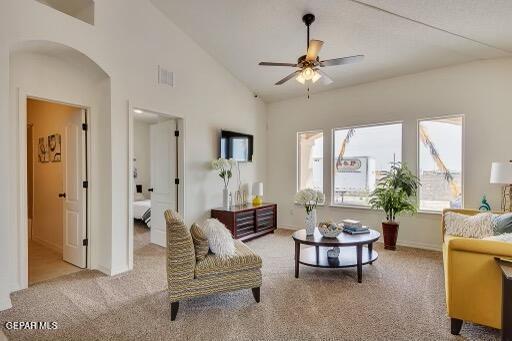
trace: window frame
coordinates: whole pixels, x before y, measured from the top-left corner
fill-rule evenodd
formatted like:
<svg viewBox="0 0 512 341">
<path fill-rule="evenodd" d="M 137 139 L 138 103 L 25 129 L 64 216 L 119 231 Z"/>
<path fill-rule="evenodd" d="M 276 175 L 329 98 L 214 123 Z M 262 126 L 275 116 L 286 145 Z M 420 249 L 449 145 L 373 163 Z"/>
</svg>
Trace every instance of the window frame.
<svg viewBox="0 0 512 341">
<path fill-rule="evenodd" d="M 300 184 L 300 168 L 301 170 L 300 163 L 301 162 L 300 155 L 300 142 L 299 144 L 300 135 L 306 133 L 321 133 L 323 138 L 325 138 L 325 134 L 323 129 L 311 129 L 305 130 L 297 131 L 296 136 L 296 160 L 295 164 L 296 170 L 296 192 L 301 191 Z M 326 194 L 325 193 L 324 169 L 325 163 L 325 153 L 324 149 L 325 143 L 325 139 L 322 148 L 322 193 Z"/>
<path fill-rule="evenodd" d="M 334 202 L 335 194 L 335 174 L 334 167 L 335 165 L 334 158 L 336 154 L 335 147 L 335 130 L 343 130 L 363 128 L 375 127 L 399 124 L 401 125 L 401 135 L 400 152 L 401 156 L 400 161 L 403 161 L 404 149 L 404 120 L 396 120 L 394 121 L 390 121 L 357 125 L 353 125 L 349 126 L 332 128 L 331 131 L 331 145 L 330 168 L 330 197 L 330 207 L 370 210 L 373 209 L 368 205 L 346 204 L 337 204 Z"/>
<path fill-rule="evenodd" d="M 416 132 L 417 136 L 416 137 L 416 176 L 420 179 L 421 172 L 420 163 L 420 148 L 421 144 L 420 137 L 420 126 L 421 122 L 428 121 L 432 121 L 444 119 L 455 118 L 462 118 L 461 149 L 461 207 L 464 208 L 465 206 L 465 190 L 464 186 L 465 172 L 465 134 L 466 136 L 465 127 L 465 114 L 447 114 L 449 115 L 444 115 L 429 117 L 425 117 L 417 119 Z M 421 200 L 420 196 L 421 190 L 421 186 L 419 187 L 416 202 L 418 210 L 417 211 L 418 213 L 440 215 L 442 214 L 443 210 L 438 211 L 432 210 L 421 209 Z"/>
</svg>

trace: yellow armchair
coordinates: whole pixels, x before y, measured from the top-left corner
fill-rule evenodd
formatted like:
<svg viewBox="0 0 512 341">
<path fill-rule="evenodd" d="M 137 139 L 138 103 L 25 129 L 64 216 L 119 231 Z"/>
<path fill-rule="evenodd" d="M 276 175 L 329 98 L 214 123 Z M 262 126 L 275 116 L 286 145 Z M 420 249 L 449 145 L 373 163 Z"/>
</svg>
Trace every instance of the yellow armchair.
<svg viewBox="0 0 512 341">
<path fill-rule="evenodd" d="M 444 214 L 449 211 L 469 215 L 474 215 L 480 212 L 475 210 L 447 209 L 443 211 L 442 225 L 445 284 L 447 313 L 451 320 L 451 333 L 455 335 L 459 334 L 464 320 L 483 325 L 501 329 L 501 308 L 502 296 L 501 273 L 499 268 L 495 261 L 494 257 L 507 257 L 512 258 L 512 247 L 510 243 L 451 236 L 445 236 Z"/>
</svg>

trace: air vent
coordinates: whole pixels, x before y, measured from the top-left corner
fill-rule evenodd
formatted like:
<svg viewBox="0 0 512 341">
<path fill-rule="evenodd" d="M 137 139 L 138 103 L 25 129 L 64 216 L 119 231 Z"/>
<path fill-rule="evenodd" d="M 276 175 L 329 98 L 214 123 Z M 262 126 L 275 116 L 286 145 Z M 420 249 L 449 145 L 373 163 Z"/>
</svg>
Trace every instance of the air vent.
<svg viewBox="0 0 512 341">
<path fill-rule="evenodd" d="M 169 85 L 167 86 L 174 87 L 174 76 L 173 72 L 166 69 L 160 66 L 158 68 L 158 84 Z"/>
</svg>

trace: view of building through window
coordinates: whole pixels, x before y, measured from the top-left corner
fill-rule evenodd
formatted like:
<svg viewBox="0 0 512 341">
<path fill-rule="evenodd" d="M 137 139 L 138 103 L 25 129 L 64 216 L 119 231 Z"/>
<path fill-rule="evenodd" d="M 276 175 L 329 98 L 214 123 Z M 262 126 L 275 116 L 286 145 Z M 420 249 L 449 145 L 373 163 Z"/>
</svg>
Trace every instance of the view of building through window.
<svg viewBox="0 0 512 341">
<path fill-rule="evenodd" d="M 308 188 L 312 188 L 323 192 L 323 131 L 310 131 L 308 132 L 302 132 L 298 133 L 298 190 Z"/>
<path fill-rule="evenodd" d="M 376 184 L 385 172 L 389 170 L 393 161 L 401 161 L 402 153 L 402 123 L 397 123 L 363 127 L 339 129 L 334 130 L 333 196 L 332 203 L 336 205 L 356 205 L 367 206 L 370 192 L 375 188 Z"/>
<path fill-rule="evenodd" d="M 419 131 L 419 175 L 422 185 L 419 192 L 419 209 L 429 211 L 440 211 L 445 208 L 462 208 L 462 160 L 463 116 L 460 116 L 435 119 L 421 120 L 418 127 Z"/>
</svg>

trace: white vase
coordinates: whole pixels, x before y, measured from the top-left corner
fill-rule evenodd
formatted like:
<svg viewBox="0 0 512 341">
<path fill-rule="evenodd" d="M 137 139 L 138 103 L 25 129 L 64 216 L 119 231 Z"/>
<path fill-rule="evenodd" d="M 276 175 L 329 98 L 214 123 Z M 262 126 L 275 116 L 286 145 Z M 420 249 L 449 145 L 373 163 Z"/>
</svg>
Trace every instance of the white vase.
<svg viewBox="0 0 512 341">
<path fill-rule="evenodd" d="M 230 205 L 229 200 L 229 190 L 226 188 L 224 188 L 223 191 L 223 207 L 225 208 L 229 208 Z"/>
<path fill-rule="evenodd" d="M 306 215 L 305 220 L 306 231 L 306 235 L 313 235 L 316 227 L 317 225 L 317 218 L 316 209 L 313 209 L 310 213 Z"/>
</svg>

